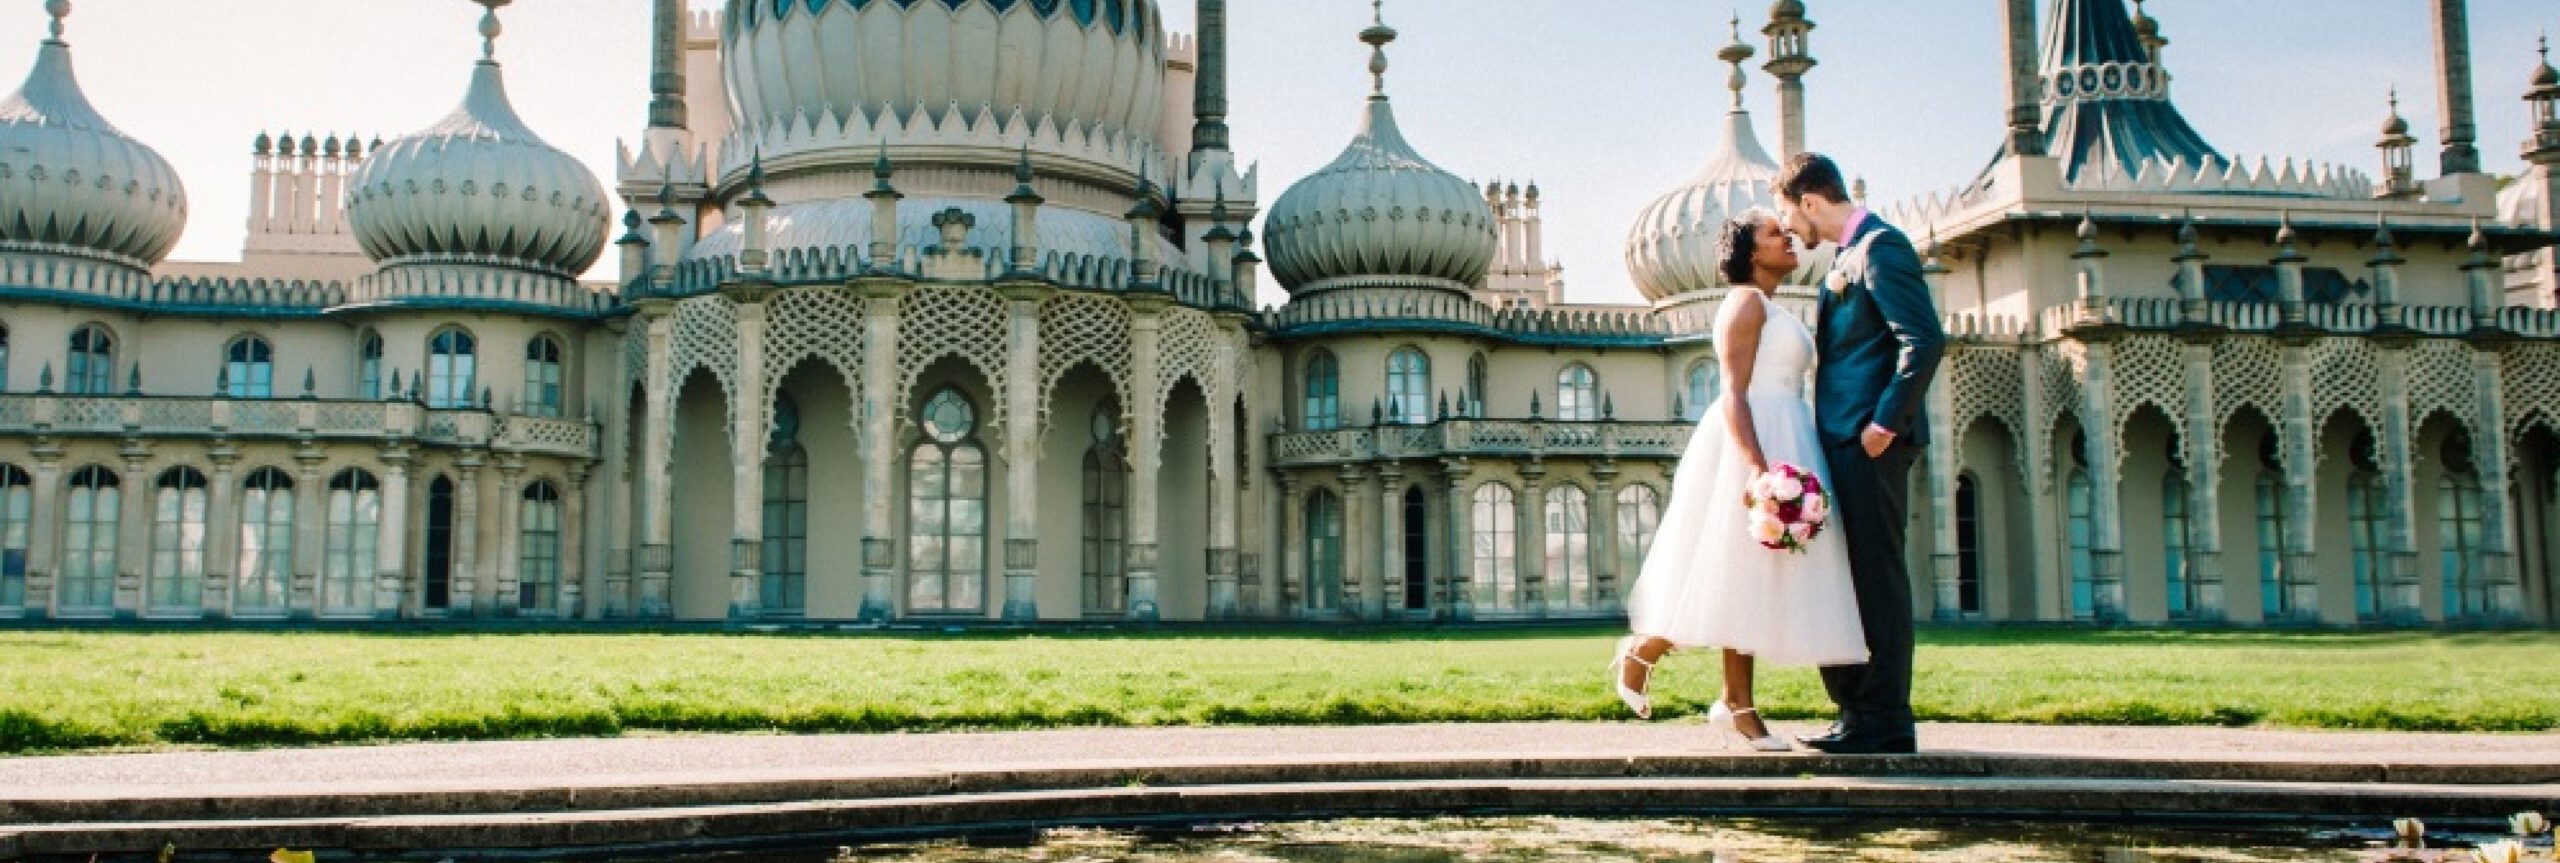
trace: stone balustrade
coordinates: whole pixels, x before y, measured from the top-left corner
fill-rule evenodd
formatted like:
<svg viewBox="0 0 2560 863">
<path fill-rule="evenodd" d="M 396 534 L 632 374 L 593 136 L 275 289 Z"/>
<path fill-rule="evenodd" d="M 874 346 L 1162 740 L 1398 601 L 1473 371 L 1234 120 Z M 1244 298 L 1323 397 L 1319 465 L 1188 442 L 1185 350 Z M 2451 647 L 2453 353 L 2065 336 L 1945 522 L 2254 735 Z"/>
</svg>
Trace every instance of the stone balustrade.
<svg viewBox="0 0 2560 863">
<path fill-rule="evenodd" d="M 412 440 L 433 446 L 495 449 L 506 452 L 577 459 L 598 458 L 596 425 L 584 420 L 533 417 L 474 410 L 431 410 L 410 402 L 303 399 L 245 400 L 197 397 L 0 394 L 0 434 L 78 436 L 273 439 L 352 442 Z"/>
<path fill-rule="evenodd" d="M 2174 330 L 2186 324 L 2182 301 L 2171 298 L 2144 297 L 2140 298 L 2109 298 L 2093 310 L 2076 301 L 2048 307 L 2038 314 L 2038 335 L 2052 336 L 2077 326 L 2100 324 L 2139 330 Z M 2381 307 L 2362 303 L 2306 303 L 2303 310 L 2305 324 L 2315 330 L 2344 336 L 2373 332 L 2382 325 Z M 2283 322 L 2282 306 L 2271 303 L 2212 302 L 2207 305 L 2204 324 L 2236 332 L 2274 332 Z M 2478 317 L 2469 306 L 2402 306 L 2403 327 L 2425 335 L 2452 337 L 2469 335 L 2480 328 Z M 2498 308 L 2487 324 L 2526 339 L 2560 339 L 2560 310 L 2519 307 Z M 1978 315 L 1948 315 L 1948 332 L 1953 337 L 1983 339 L 1987 324 Z"/>
<path fill-rule="evenodd" d="M 1451 419 L 1428 424 L 1394 425 L 1274 434 L 1272 441 L 1274 466 L 1286 468 L 1391 460 L 1430 459 L 1445 457 L 1573 457 L 1672 460 L 1679 456 L 1695 426 L 1689 422 L 1497 420 Z"/>
</svg>

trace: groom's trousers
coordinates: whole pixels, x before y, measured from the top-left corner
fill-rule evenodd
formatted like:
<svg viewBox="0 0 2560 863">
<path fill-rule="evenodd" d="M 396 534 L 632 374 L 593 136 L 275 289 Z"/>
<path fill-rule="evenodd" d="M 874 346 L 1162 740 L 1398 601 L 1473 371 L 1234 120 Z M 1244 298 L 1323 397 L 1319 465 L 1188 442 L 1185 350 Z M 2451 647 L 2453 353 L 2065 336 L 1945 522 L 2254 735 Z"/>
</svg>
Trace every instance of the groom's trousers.
<svg viewBox="0 0 2560 863">
<path fill-rule="evenodd" d="M 1912 734 L 1914 723 L 1910 703 L 1915 622 L 1905 557 L 1905 538 L 1908 515 L 1908 479 L 1920 447 L 1896 443 L 1880 457 L 1870 457 L 1858 443 L 1828 447 L 1836 517 L 1848 543 L 1853 586 L 1870 657 L 1865 665 L 1822 667 L 1821 672 L 1828 694 L 1841 708 L 1845 731 L 1855 736 L 1888 738 Z"/>
</svg>

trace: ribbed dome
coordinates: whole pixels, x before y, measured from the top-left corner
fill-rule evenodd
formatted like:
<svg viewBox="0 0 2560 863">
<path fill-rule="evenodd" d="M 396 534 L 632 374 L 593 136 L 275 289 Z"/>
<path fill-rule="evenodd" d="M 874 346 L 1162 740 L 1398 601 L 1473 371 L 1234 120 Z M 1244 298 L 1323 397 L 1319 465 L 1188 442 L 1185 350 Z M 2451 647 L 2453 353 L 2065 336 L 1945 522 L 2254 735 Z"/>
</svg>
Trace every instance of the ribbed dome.
<svg viewBox="0 0 2560 863">
<path fill-rule="evenodd" d="M 1001 118 L 1018 108 L 1028 121 L 1118 129 L 1154 142 L 1163 110 L 1165 41 L 1155 0 L 728 0 L 722 46 L 735 126 L 744 129 L 805 114 L 812 122 L 824 116 L 879 115 L 886 107 L 903 115 L 920 105 L 937 116 L 949 106 L 988 107 Z"/>
<path fill-rule="evenodd" d="M 349 221 L 362 248 L 382 266 L 452 263 L 517 267 L 573 279 L 595 261 L 606 239 L 609 200 L 595 176 L 574 158 L 544 142 L 519 117 L 507 99 L 499 64 L 486 56 L 476 65 L 462 106 L 434 126 L 381 146 L 363 163 L 348 194 Z M 483 34 L 494 40 L 497 30 L 493 19 L 484 19 Z"/>
<path fill-rule="evenodd" d="M 1369 101 L 1363 127 L 1344 152 L 1327 167 L 1297 183 L 1279 197 L 1266 216 L 1265 246 L 1273 275 L 1292 293 L 1345 285 L 1432 285 L 1468 291 L 1483 278 L 1496 251 L 1498 237 L 1493 212 L 1472 184 L 1429 163 L 1403 139 L 1388 101 L 1380 96 Z"/>
<path fill-rule="evenodd" d="M 147 270 L 162 260 L 180 237 L 187 219 L 186 196 L 176 172 L 154 149 L 118 131 L 88 102 L 76 79 L 60 21 L 70 13 L 69 0 L 50 0 L 45 7 L 54 18 L 51 37 L 41 43 L 32 72 L 20 89 L 0 105 L 0 251 L 78 255 Z"/>
<path fill-rule="evenodd" d="M 1737 109 L 1727 114 L 1726 131 L 1715 153 L 1692 179 L 1646 206 L 1629 235 L 1626 254 L 1629 271 L 1642 295 L 1655 301 L 1690 292 L 1728 286 L 1718 264 L 1719 231 L 1727 219 L 1751 207 L 1775 207 L 1772 184 L 1779 167 L 1758 141 L 1748 113 Z"/>
</svg>

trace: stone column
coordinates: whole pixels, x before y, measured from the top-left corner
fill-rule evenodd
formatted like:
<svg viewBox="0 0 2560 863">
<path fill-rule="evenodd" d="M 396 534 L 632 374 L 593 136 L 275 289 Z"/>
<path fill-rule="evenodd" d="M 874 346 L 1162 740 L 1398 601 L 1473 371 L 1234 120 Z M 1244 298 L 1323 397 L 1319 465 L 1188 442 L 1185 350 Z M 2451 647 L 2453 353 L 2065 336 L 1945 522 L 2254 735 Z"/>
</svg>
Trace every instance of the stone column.
<svg viewBox="0 0 2560 863">
<path fill-rule="evenodd" d="M 1281 618 L 1297 616 L 1304 607 L 1308 581 L 1306 550 L 1307 529 L 1303 501 L 1299 498 L 1300 484 L 1294 475 L 1284 473 L 1279 479 L 1283 527 L 1279 550 L 1282 560 L 1282 575 L 1278 601 L 1273 616 Z"/>
<path fill-rule="evenodd" d="M 465 451 L 455 460 L 456 478 L 451 584 L 448 593 L 448 617 L 467 618 L 477 613 L 480 604 L 477 575 L 480 570 L 479 542 L 482 525 L 479 518 L 479 469 L 483 462 L 479 451 Z"/>
<path fill-rule="evenodd" d="M 498 465 L 499 477 L 498 497 L 499 557 L 493 568 L 496 574 L 496 595 L 492 605 L 492 614 L 501 617 L 519 616 L 524 609 L 521 601 L 522 477 L 524 466 L 521 458 L 510 454 L 502 457 Z"/>
<path fill-rule="evenodd" d="M 407 559 L 405 554 L 408 525 L 409 476 L 407 467 L 413 455 L 404 443 L 394 442 L 384 447 L 379 455 L 384 467 L 376 546 L 374 606 L 375 616 L 382 619 L 397 619 L 402 613 Z"/>
<path fill-rule="evenodd" d="M 648 346 L 646 352 L 645 415 L 643 437 L 641 521 L 642 534 L 637 563 L 639 578 L 636 612 L 641 619 L 660 620 L 671 618 L 673 488 L 670 480 L 675 382 L 671 366 L 674 337 L 673 302 L 660 299 L 641 302 Z M 457 612 L 461 611 L 461 586 L 466 584 L 470 555 L 457 551 Z M 476 496 L 466 467 L 456 510 L 463 513 Z M 471 537 L 476 530 L 463 530 L 457 537 Z M 458 524 L 473 523 L 458 514 Z"/>
<path fill-rule="evenodd" d="M 1212 404 L 1209 413 L 1209 463 L 1211 475 L 1207 497 L 1210 510 L 1210 534 L 1207 553 L 1208 617 L 1214 620 L 1232 620 L 1242 616 L 1238 553 L 1240 478 L 1237 450 L 1238 436 L 1231 398 L 1221 398 L 1229 404 Z M 1220 369 L 1233 368 L 1232 364 L 1241 361 L 1232 350 L 1221 350 Z"/>
<path fill-rule="evenodd" d="M 1953 425 L 1953 380 L 1928 388 L 1925 398 L 1926 421 L 1933 432 L 1925 453 L 1927 508 L 1932 537 L 1931 578 L 1934 618 L 1942 622 L 1963 618 L 1955 495 L 1958 484 L 1959 448 L 1964 430 Z M 1945 364 L 1952 373 L 1954 363 Z"/>
<path fill-rule="evenodd" d="M 115 616 L 120 619 L 136 617 L 148 610 L 148 601 L 144 589 L 151 561 L 152 500 L 156 492 L 145 469 L 150 455 L 149 446 L 141 440 L 128 438 L 120 451 L 124 466 L 119 517 L 117 567 L 113 597 Z"/>
<path fill-rule="evenodd" d="M 2414 426 L 2409 402 L 2407 340 L 2387 339 L 2380 344 L 2378 385 L 2382 416 L 2378 444 L 2386 517 L 2387 570 L 2376 583 L 2383 621 L 2405 625 L 2423 622 L 2418 566 L 2413 441 Z"/>
<path fill-rule="evenodd" d="M 1518 567 L 1521 612 L 1529 616 L 1544 617 L 1548 607 L 1545 558 L 1546 542 L 1544 464 L 1534 458 L 1521 466 L 1522 492 L 1519 498 L 1520 513 L 1516 520 L 1518 548 L 1520 552 Z"/>
<path fill-rule="evenodd" d="M 562 574 L 559 597 L 559 614 L 562 619 L 597 619 L 598 615 L 586 605 L 586 491 L 590 468 L 586 462 L 572 462 L 568 467 L 567 484 L 562 496 L 561 553 L 560 567 Z"/>
<path fill-rule="evenodd" d="M 2526 620 L 2521 580 L 2514 565 L 2515 529 L 2510 515 L 2508 491 L 2512 486 L 2503 395 L 2503 374 L 2501 358 L 2494 345 L 2484 345 L 2472 355 L 2480 429 L 2472 435 L 2483 490 L 2482 529 L 2484 540 L 2480 555 L 2478 575 L 2488 587 L 2489 617 L 2492 623 L 2511 623 Z"/>
<path fill-rule="evenodd" d="M 1038 360 L 1042 347 L 1039 311 L 1048 289 L 1033 282 L 1007 283 L 997 288 L 1007 301 L 1009 338 L 1007 346 L 1005 399 L 1008 407 L 1004 438 L 1007 496 L 1003 619 L 1026 622 L 1037 620 L 1037 539 L 1039 535 L 1039 423 L 1041 392 Z"/>
<path fill-rule="evenodd" d="M 2093 617 L 2100 622 L 2121 622 L 2127 618 L 2123 545 L 2121 461 L 2122 453 L 2119 428 L 2113 411 L 2112 344 L 2094 343 L 2087 345 L 2087 370 L 2082 385 L 2084 434 L 2089 451 L 2084 454 L 2089 463 L 2092 488 Z"/>
<path fill-rule="evenodd" d="M 897 453 L 897 421 L 906 394 L 898 391 L 897 364 L 899 305 L 903 282 L 893 278 L 867 278 L 856 281 L 856 288 L 864 300 L 866 334 L 860 419 L 864 456 L 864 536 L 862 544 L 863 599 L 858 616 L 862 622 L 886 622 L 896 617 L 898 544 L 894 531 L 894 517 L 899 501 L 897 479 L 902 472 Z M 875 265 L 880 265 L 880 250 L 875 247 Z"/>
<path fill-rule="evenodd" d="M 238 491 L 235 480 L 235 470 L 240 455 L 228 440 L 217 438 L 207 455 L 213 467 L 208 493 L 205 579 L 201 606 L 206 617 L 230 617 L 232 589 L 236 563 L 239 532 L 234 513 Z"/>
<path fill-rule="evenodd" d="M 1615 479 L 1620 471 L 1614 461 L 1605 458 L 1592 465 L 1594 484 L 1591 501 L 1590 550 L 1594 594 L 1593 608 L 1603 611 L 1619 610 L 1618 571 L 1620 557 L 1616 489 Z"/>
<path fill-rule="evenodd" d="M 761 597 L 764 479 L 763 469 L 769 435 L 765 421 L 764 337 L 767 313 L 763 288 L 752 284 L 725 286 L 722 292 L 735 306 L 738 366 L 729 433 L 732 475 L 729 620 L 738 621 L 754 620 L 763 613 Z"/>
<path fill-rule="evenodd" d="M 2218 410 L 2213 387 L 2211 339 L 2192 338 L 2182 347 L 2184 363 L 2185 421 L 2182 437 L 2186 444 L 2185 469 L 2189 492 L 2188 578 L 2193 592 L 2190 614 L 2197 622 L 2218 623 L 2227 619 L 2227 600 L 2223 574 L 2222 543 L 2218 488 L 2221 459 Z"/>
<path fill-rule="evenodd" d="M 2039 71 L 2035 0 L 2006 0 L 2005 34 L 2007 47 L 2009 104 L 2007 150 L 2011 156 L 2043 156 L 2045 151 L 2041 109 L 2043 85 Z"/>
<path fill-rule="evenodd" d="M 2020 351 L 2016 357 L 2022 366 L 2022 415 L 2030 418 L 2031 427 L 2016 436 L 2030 474 L 2024 484 L 2028 499 L 2026 510 L 2033 527 L 2029 531 L 2034 561 L 2023 574 L 2031 579 L 2034 595 L 2034 615 L 2046 620 L 2071 620 L 2068 562 L 2064 560 L 2056 518 L 2064 511 L 2055 502 L 2055 456 L 2051 428 L 2041 421 L 2050 412 L 2049 402 L 2059 396 L 2045 392 L 2044 364 L 2051 360 L 2035 349 Z"/>
<path fill-rule="evenodd" d="M 1448 515 L 1448 562 L 1440 589 L 1441 606 L 1453 620 L 1472 620 L 1472 545 L 1474 532 L 1472 502 L 1466 482 L 1470 466 L 1462 456 L 1443 459 Z"/>
<path fill-rule="evenodd" d="M 2439 77 L 2440 100 L 2444 119 L 2440 134 L 2443 144 L 2441 160 L 2442 173 L 2447 176 L 2480 172 L 2480 154 L 2475 145 L 2474 112 L 2471 53 L 2466 0 L 2431 0 Z"/>
<path fill-rule="evenodd" d="M 1368 596 L 1374 597 L 1375 616 L 1385 620 L 1406 609 L 1403 583 L 1405 564 L 1403 544 L 1404 523 L 1401 491 L 1402 469 L 1396 462 L 1381 464 L 1378 475 L 1378 501 L 1380 508 L 1376 534 L 1379 544 L 1377 557 L 1379 573 L 1377 589 Z"/>
<path fill-rule="evenodd" d="M 2278 431 L 2287 491 L 2286 510 L 2287 551 L 2283 561 L 2282 581 L 2291 621 L 2316 623 L 2320 618 L 2316 549 L 2316 428 L 2311 414 L 2310 345 L 2296 342 L 2282 347 L 2282 405 Z"/>
<path fill-rule="evenodd" d="M 1164 432 L 1162 419 L 1164 392 L 1161 376 L 1160 334 L 1161 314 L 1171 303 L 1171 296 L 1152 291 L 1131 294 L 1131 390 L 1141 402 L 1131 413 L 1133 431 L 1130 443 L 1132 470 L 1127 515 L 1130 522 L 1127 550 L 1129 618 L 1150 621 L 1158 619 L 1160 469 Z"/>
<path fill-rule="evenodd" d="M 295 504 L 293 571 L 286 598 L 289 617 L 308 621 L 318 610 L 318 581 L 325 551 L 327 511 L 325 506 L 326 492 L 320 471 L 326 455 L 316 444 L 306 442 L 294 452 L 298 470 L 294 492 Z"/>
<path fill-rule="evenodd" d="M 54 581 L 58 568 L 62 504 L 60 493 L 62 481 L 61 458 L 63 454 L 58 442 L 49 437 L 37 437 L 31 453 L 35 460 L 26 589 L 24 607 L 30 617 L 41 618 L 56 614 Z"/>
</svg>

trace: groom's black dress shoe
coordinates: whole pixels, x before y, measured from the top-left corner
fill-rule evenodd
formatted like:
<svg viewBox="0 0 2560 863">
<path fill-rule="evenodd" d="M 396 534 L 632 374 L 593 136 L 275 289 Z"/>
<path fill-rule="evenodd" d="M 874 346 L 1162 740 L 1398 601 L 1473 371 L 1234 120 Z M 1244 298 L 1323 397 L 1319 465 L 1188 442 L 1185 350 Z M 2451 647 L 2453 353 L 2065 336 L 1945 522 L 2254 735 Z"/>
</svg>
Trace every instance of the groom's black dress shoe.
<svg viewBox="0 0 2560 863">
<path fill-rule="evenodd" d="M 1896 736 L 1846 735 L 1831 739 L 1818 739 L 1806 741 L 1807 746 L 1827 754 L 1838 755 L 1871 755 L 1916 754 L 1916 739 L 1909 734 Z"/>
<path fill-rule="evenodd" d="M 1847 732 L 1845 723 L 1836 721 L 1820 732 L 1797 735 L 1795 739 L 1798 743 L 1810 746 L 1814 746 L 1824 742 L 1835 742 L 1846 736 Z"/>
</svg>

